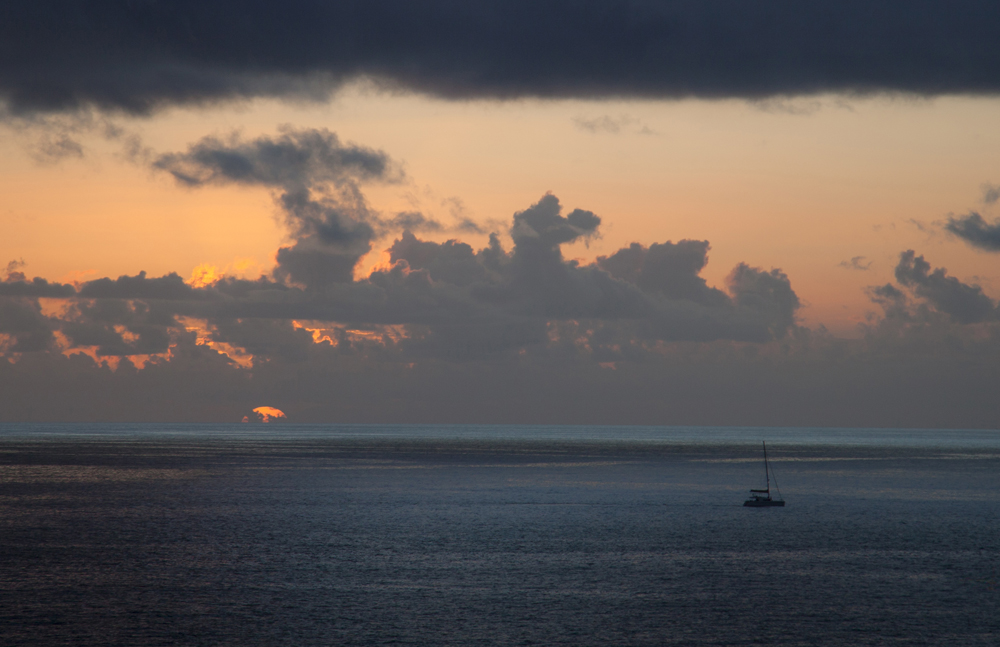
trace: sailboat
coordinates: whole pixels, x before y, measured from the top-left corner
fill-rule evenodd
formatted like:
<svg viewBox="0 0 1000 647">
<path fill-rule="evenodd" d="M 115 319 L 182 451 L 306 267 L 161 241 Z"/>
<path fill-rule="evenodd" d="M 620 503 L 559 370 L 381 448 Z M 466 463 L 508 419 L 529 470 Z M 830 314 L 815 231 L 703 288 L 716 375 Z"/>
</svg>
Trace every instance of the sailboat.
<svg viewBox="0 0 1000 647">
<path fill-rule="evenodd" d="M 766 488 L 762 490 L 756 489 L 750 489 L 751 494 L 749 499 L 742 504 L 746 507 L 784 507 L 785 503 L 781 496 L 776 482 L 776 488 L 778 495 L 777 499 L 772 498 L 770 491 L 770 479 L 771 473 L 767 459 L 766 448 L 766 444 L 762 441 L 764 453 Z"/>
</svg>

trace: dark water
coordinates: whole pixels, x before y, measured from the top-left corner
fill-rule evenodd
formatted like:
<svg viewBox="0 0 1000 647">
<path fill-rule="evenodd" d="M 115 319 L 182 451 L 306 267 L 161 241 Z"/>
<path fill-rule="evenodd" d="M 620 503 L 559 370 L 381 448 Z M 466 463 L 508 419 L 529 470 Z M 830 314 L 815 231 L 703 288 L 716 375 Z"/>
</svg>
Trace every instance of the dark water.
<svg viewBox="0 0 1000 647">
<path fill-rule="evenodd" d="M 1000 645 L 1000 432 L 720 429 L 457 427 L 244 427 L 4 425 L 0 432 L 0 645 L 898 645 Z M 763 483 L 759 440 L 765 437 L 787 508 L 743 509 L 745 490 Z"/>
</svg>

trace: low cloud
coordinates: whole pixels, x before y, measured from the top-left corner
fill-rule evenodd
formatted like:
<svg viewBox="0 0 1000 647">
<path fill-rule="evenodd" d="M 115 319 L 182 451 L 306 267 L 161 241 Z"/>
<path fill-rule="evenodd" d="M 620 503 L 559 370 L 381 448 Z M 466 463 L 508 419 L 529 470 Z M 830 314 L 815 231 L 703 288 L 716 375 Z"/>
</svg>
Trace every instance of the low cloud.
<svg viewBox="0 0 1000 647">
<path fill-rule="evenodd" d="M 44 351 L 51 347 L 54 338 L 52 325 L 42 312 L 36 298 L 0 298 L 0 350 L 6 355 Z"/>
<path fill-rule="evenodd" d="M 426 240 L 423 233 L 454 230 L 416 211 L 385 215 L 369 207 L 363 191 L 372 183 L 402 181 L 398 165 L 384 152 L 342 142 L 329 131 L 285 129 L 275 136 L 248 139 L 237 135 L 204 139 L 182 152 L 149 157 L 156 170 L 174 175 L 180 186 L 241 185 L 272 190 L 293 241 L 277 250 L 275 272 L 252 279 L 214 275 L 187 283 L 176 273 L 150 278 L 145 272 L 66 285 L 26 276 L 23 260 L 10 262 L 0 288 L 0 386 L 6 397 L 0 420 L 238 420 L 265 401 L 303 422 L 502 422 L 647 424 L 996 426 L 995 385 L 1000 379 L 1000 317 L 997 304 L 979 286 L 964 283 L 910 249 L 901 254 L 891 283 L 868 289 L 880 313 L 866 321 L 859 339 L 845 340 L 801 325 L 794 279 L 778 268 L 736 263 L 721 286 L 710 285 L 703 276 L 712 246 L 707 240 L 636 242 L 589 262 L 566 259 L 563 246 L 599 238 L 603 219 L 591 210 L 566 207 L 551 193 L 511 215 L 504 226 L 513 245 L 504 246 L 497 230 L 481 248 L 459 240 Z M 355 274 L 357 260 L 382 239 L 389 260 L 363 278 Z M 867 268 L 864 257 L 853 257 L 851 268 Z M 466 217 L 456 205 L 453 221 Z"/>
<path fill-rule="evenodd" d="M 1 419 L 239 420 L 261 402 L 270 402 L 298 421 L 437 422 L 560 422 L 564 423 L 987 426 L 995 424 L 995 393 L 983 387 L 1000 378 L 1000 321 L 996 304 L 977 286 L 963 283 L 910 250 L 901 254 L 893 283 L 868 289 L 883 314 L 866 323 L 861 339 L 841 340 L 797 324 L 800 301 L 784 271 L 736 264 L 722 287 L 710 286 L 701 275 L 708 263 L 709 241 L 693 240 L 630 245 L 586 264 L 564 258 L 561 246 L 600 235 L 601 217 L 585 209 L 567 209 L 549 193 L 511 217 L 509 231 L 514 247 L 505 250 L 497 233 L 479 250 L 456 239 L 434 243 L 406 229 L 388 244 L 389 265 L 362 279 L 346 278 L 341 267 L 317 264 L 308 283 L 288 282 L 278 274 L 252 280 L 226 277 L 194 287 L 175 274 L 96 279 L 75 287 L 25 279 L 20 262 L 11 265 L 0 292 L 0 386 L 8 396 Z"/>
<path fill-rule="evenodd" d="M 631 246 L 587 265 L 564 259 L 561 246 L 598 237 L 601 218 L 583 208 L 566 211 L 551 193 L 512 217 L 509 233 L 515 245 L 508 252 L 493 233 L 488 246 L 478 250 L 455 239 L 440 243 L 418 239 L 413 226 L 427 227 L 427 221 L 405 213 L 398 225 L 410 225 L 388 248 L 391 267 L 377 270 L 365 279 L 355 280 L 350 272 L 358 256 L 341 254 L 342 238 L 324 239 L 317 225 L 298 225 L 296 245 L 278 249 L 275 275 L 254 280 L 224 278 L 194 286 L 175 274 L 152 278 L 145 274 L 91 280 L 76 287 L 25 279 L 15 263 L 0 287 L 0 295 L 28 299 L 41 297 L 70 300 L 60 315 L 38 318 L 19 305 L 20 319 L 61 335 L 67 350 L 87 347 L 98 357 L 164 354 L 192 318 L 205 321 L 206 341 L 238 348 L 260 360 L 304 358 L 316 344 L 313 334 L 291 324 L 298 319 L 319 322 L 331 330 L 366 329 L 400 325 L 400 343 L 422 357 L 497 356 L 520 349 L 548 347 L 565 322 L 586 326 L 587 353 L 620 354 L 622 339 L 640 343 L 726 339 L 759 343 L 782 338 L 794 329 L 799 302 L 786 275 L 778 270 L 765 271 L 739 263 L 730 276 L 726 291 L 708 286 L 700 274 L 708 260 L 708 241 L 683 241 Z M 185 182 L 271 182 L 275 168 L 258 168 L 260 156 L 229 156 L 219 162 L 219 147 L 212 146 L 208 163 L 194 164 L 198 156 L 160 158 L 166 170 L 184 164 Z M 308 188 L 303 203 L 313 202 L 311 174 L 299 172 L 290 163 L 278 186 L 287 193 L 293 181 Z M 19 335 L 28 330 L 15 327 L 9 333 Z"/>
<path fill-rule="evenodd" d="M 23 271 L 26 264 L 23 259 L 16 259 L 9 262 L 5 269 L 5 279 L 0 282 L 0 296 L 37 298 L 41 297 L 56 298 L 74 296 L 76 291 L 73 286 L 56 283 L 51 283 L 45 279 L 36 277 L 29 281 Z"/>
</svg>

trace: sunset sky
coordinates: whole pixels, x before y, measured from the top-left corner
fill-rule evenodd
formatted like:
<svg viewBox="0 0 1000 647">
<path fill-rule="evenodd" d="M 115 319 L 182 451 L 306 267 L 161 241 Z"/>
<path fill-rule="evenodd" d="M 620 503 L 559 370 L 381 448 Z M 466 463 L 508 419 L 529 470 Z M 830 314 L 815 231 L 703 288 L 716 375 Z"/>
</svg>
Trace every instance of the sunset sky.
<svg viewBox="0 0 1000 647">
<path fill-rule="evenodd" d="M 423 2 L 64 2 L 11 4 L 0 22 L 0 266 L 9 262 L 0 290 L 0 420 L 240 420 L 262 405 L 277 407 L 293 422 L 493 422 L 1000 427 L 1000 50 L 994 34 L 1000 9 L 988 2 L 727 2 Z"/>
</svg>

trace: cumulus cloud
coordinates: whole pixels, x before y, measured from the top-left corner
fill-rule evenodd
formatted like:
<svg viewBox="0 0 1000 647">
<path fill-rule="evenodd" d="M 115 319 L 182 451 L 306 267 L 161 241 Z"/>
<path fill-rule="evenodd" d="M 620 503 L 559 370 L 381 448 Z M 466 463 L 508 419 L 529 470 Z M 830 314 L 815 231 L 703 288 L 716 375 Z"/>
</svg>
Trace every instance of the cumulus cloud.
<svg viewBox="0 0 1000 647">
<path fill-rule="evenodd" d="M 727 300 L 726 294 L 717 289 L 708 287 L 706 281 L 698 274 L 708 264 L 709 241 L 682 240 L 677 243 L 653 243 L 648 248 L 638 243 L 633 243 L 627 248 L 620 249 L 610 256 L 597 258 L 597 265 L 616 278 L 633 283 L 646 292 L 658 293 L 673 299 L 682 299 L 710 305 L 722 303 Z"/>
<path fill-rule="evenodd" d="M 22 270 L 27 265 L 23 259 L 16 259 L 9 262 L 5 269 L 5 279 L 0 282 L 0 297 L 6 296 L 13 297 L 47 297 L 56 298 L 73 296 L 76 292 L 73 286 L 49 282 L 41 277 L 36 277 L 29 281 Z"/>
<path fill-rule="evenodd" d="M 13 113 L 71 110 L 89 106 L 144 115 L 163 106 L 255 97 L 325 98 L 345 82 L 365 77 L 385 86 L 449 98 L 592 97 L 780 97 L 828 92 L 997 93 L 1000 50 L 992 29 L 1000 20 L 1000 8 L 985 0 L 927 0 L 916 6 L 866 0 L 831 2 L 710 0 L 583 2 L 483 1 L 463 4 L 443 0 L 415 3 L 381 0 L 324 3 L 296 0 L 247 4 L 230 0 L 161 2 L 18 0 L 6 4 L 0 24 L 0 95 Z"/>
<path fill-rule="evenodd" d="M 344 331 L 365 329 L 384 339 L 385 326 L 397 327 L 393 343 L 416 357 L 487 357 L 562 344 L 595 356 L 623 356 L 623 345 L 722 339 L 758 342 L 784 338 L 794 327 L 798 300 L 785 274 L 738 265 L 729 279 L 727 292 L 708 286 L 700 274 L 707 263 L 708 241 L 685 241 L 631 246 L 587 265 L 563 258 L 561 246 L 598 237 L 601 218 L 586 209 L 564 210 L 556 196 L 549 194 L 512 217 L 509 233 L 514 247 L 506 251 L 495 233 L 481 250 L 454 239 L 441 243 L 423 240 L 407 229 L 387 248 L 391 265 L 357 281 L 349 273 L 358 256 L 338 253 L 344 240 L 319 233 L 342 213 L 328 209 L 312 223 L 298 224 L 296 244 L 278 250 L 275 275 L 252 280 L 225 278 L 197 288 L 174 273 L 152 279 L 145 274 L 90 280 L 77 289 L 36 279 L 29 283 L 14 263 L 0 293 L 13 298 L 51 297 L 70 299 L 61 314 L 46 317 L 20 304 L 12 310 L 9 334 L 27 335 L 26 321 L 42 331 L 58 331 L 68 349 L 88 349 L 96 358 L 167 354 L 190 317 L 204 322 L 203 342 L 237 348 L 259 360 L 306 361 L 317 349 L 317 333 L 338 348 L 358 344 Z M 163 169 L 182 170 L 187 183 L 238 181 L 277 185 L 283 198 L 293 184 L 306 187 L 304 201 L 319 203 L 312 193 L 317 175 L 355 186 L 354 169 L 305 172 L 313 163 L 299 156 L 279 173 L 260 159 L 287 159 L 287 155 L 258 156 L 264 142 L 235 142 L 227 147 L 205 144 L 186 154 L 159 158 Z M 290 209 L 290 219 L 314 217 L 310 206 L 305 217 Z M 298 320 L 319 322 L 311 333 Z M 327 134 L 320 141 L 332 148 L 337 141 Z M 409 217 L 407 224 L 425 225 L 425 220 Z M 571 342 L 561 336 L 578 326 Z M 365 175 L 372 166 L 362 157 Z"/>
<path fill-rule="evenodd" d="M 278 249 L 276 277 L 321 290 L 331 283 L 349 281 L 359 259 L 371 250 L 371 243 L 381 229 L 408 225 L 431 229 L 435 223 L 419 214 L 400 214 L 392 221 L 384 222 L 369 206 L 361 190 L 362 183 L 400 181 L 403 173 L 384 152 L 341 142 L 335 134 L 324 129 L 294 129 L 286 126 L 277 137 L 262 136 L 246 142 L 237 133 L 225 138 L 207 137 L 194 144 L 186 152 L 160 155 L 152 162 L 153 167 L 170 173 L 183 186 L 196 187 L 212 184 L 234 184 L 265 187 L 277 191 L 276 200 L 296 241 L 294 245 Z"/>
<path fill-rule="evenodd" d="M 1000 251 L 1000 220 L 989 223 L 978 212 L 971 212 L 964 216 L 957 217 L 950 217 L 945 225 L 945 229 L 974 247 L 989 251 Z"/>
<path fill-rule="evenodd" d="M 1000 320 L 996 303 L 977 286 L 965 284 L 910 250 L 901 254 L 893 283 L 868 289 L 882 313 L 865 324 L 862 339 L 840 340 L 798 324 L 800 300 L 785 272 L 737 263 L 722 286 L 711 286 L 703 277 L 711 247 L 706 239 L 635 243 L 589 262 L 567 259 L 562 248 L 601 236 L 601 217 L 589 210 L 567 208 L 551 193 L 512 215 L 506 226 L 512 245 L 506 248 L 496 231 L 480 249 L 456 239 L 439 242 L 422 239 L 423 231 L 439 234 L 450 229 L 418 212 L 383 215 L 369 207 L 363 192 L 368 183 L 401 180 L 398 165 L 383 152 L 342 142 L 330 131 L 288 129 L 275 136 L 205 138 L 184 151 L 149 158 L 156 169 L 173 175 L 182 186 L 243 185 L 272 190 L 294 242 L 277 250 L 278 269 L 256 279 L 224 277 L 187 284 L 177 273 L 151 278 L 146 272 L 67 285 L 26 277 L 23 260 L 9 262 L 0 290 L 0 387 L 6 398 L 0 419 L 238 420 L 261 401 L 277 405 L 297 421 L 552 422 L 566 423 L 995 426 L 995 394 L 987 386 L 1000 380 Z M 389 262 L 362 278 L 354 275 L 356 260 L 389 234 L 385 244 Z"/>
<path fill-rule="evenodd" d="M 948 276 L 946 268 L 933 268 L 922 256 L 917 256 L 913 250 L 907 250 L 901 254 L 894 273 L 898 282 L 912 292 L 915 296 L 925 300 L 935 311 L 948 315 L 958 323 L 967 324 L 995 320 L 998 315 L 997 305 L 985 294 L 980 286 L 966 284 L 952 276 Z"/>
<path fill-rule="evenodd" d="M 0 283 L 0 296 L 43 297 L 56 298 L 73 296 L 75 293 L 74 286 L 49 282 L 42 278 L 36 277 L 30 281 L 24 280 L 7 280 Z"/>
<path fill-rule="evenodd" d="M 561 260 L 556 267 L 582 286 L 616 291 L 618 310 L 595 308 L 587 290 L 575 294 L 577 311 L 590 307 L 588 318 L 560 317 L 538 310 L 517 275 L 517 249 L 503 250 L 496 237 L 481 250 L 457 241 L 435 243 L 405 232 L 391 245 L 392 267 L 320 294 L 263 277 L 257 280 L 223 279 L 186 300 L 144 286 L 145 277 L 96 284 L 123 286 L 98 297 L 71 297 L 62 312 L 45 311 L 30 297 L 0 297 L 0 387 L 6 395 L 0 420 L 240 420 L 251 408 L 268 401 L 301 422 L 468 422 L 995 427 L 995 385 L 1000 376 L 1000 329 L 996 318 L 961 316 L 939 292 L 969 292 L 911 252 L 902 254 L 900 286 L 888 284 L 869 291 L 887 313 L 856 340 L 841 340 L 791 324 L 798 301 L 784 273 L 737 265 L 723 292 L 694 280 L 707 260 L 705 240 L 630 246 L 590 266 Z M 571 236 L 568 217 L 545 195 L 540 218 L 530 218 L 550 244 Z M 737 335 L 760 330 L 765 336 L 736 342 Z M 250 357 L 249 365 L 234 361 L 236 350 Z M 538 216 L 538 204 L 524 210 Z"/>
<path fill-rule="evenodd" d="M 176 273 L 171 273 L 162 277 L 148 279 L 145 270 L 134 276 L 120 276 L 115 280 L 104 278 L 88 281 L 82 285 L 79 292 L 81 297 L 100 299 L 153 299 L 190 300 L 200 298 L 200 293 L 189 285 Z"/>
<path fill-rule="evenodd" d="M 907 320 L 911 319 L 909 308 L 909 302 L 905 293 L 890 283 L 879 286 L 872 286 L 868 288 L 868 294 L 872 301 L 881 306 L 886 314 L 887 319 L 896 320 Z"/>
<path fill-rule="evenodd" d="M 778 269 L 767 271 L 751 267 L 741 262 L 728 277 L 728 284 L 736 304 L 758 314 L 773 336 L 780 338 L 795 324 L 795 312 L 800 306 L 800 301 L 792 289 L 788 277 Z"/>
<path fill-rule="evenodd" d="M 37 299 L 15 298 L 0 298 L 0 348 L 5 354 L 48 350 L 54 340 L 52 323 L 42 313 Z"/>
</svg>

